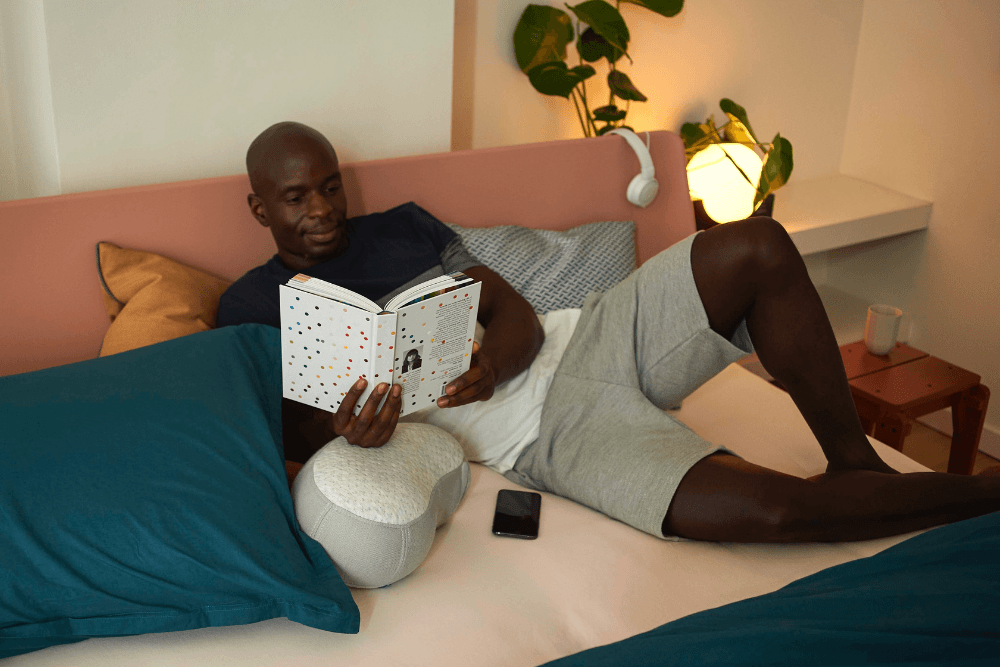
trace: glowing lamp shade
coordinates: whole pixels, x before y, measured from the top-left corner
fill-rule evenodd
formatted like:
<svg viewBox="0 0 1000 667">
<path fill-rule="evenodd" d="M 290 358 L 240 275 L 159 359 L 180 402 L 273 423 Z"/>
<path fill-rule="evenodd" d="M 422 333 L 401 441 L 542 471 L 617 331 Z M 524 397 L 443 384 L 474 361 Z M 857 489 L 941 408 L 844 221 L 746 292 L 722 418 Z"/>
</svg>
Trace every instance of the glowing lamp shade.
<svg viewBox="0 0 1000 667">
<path fill-rule="evenodd" d="M 762 167 L 762 160 L 750 147 L 734 143 L 713 144 L 693 156 L 687 167 L 689 187 L 692 198 L 701 199 L 708 214 L 714 221 L 722 223 L 747 218 L 754 212 L 753 202 Z M 736 165 L 753 181 L 753 185 L 741 174 Z"/>
</svg>

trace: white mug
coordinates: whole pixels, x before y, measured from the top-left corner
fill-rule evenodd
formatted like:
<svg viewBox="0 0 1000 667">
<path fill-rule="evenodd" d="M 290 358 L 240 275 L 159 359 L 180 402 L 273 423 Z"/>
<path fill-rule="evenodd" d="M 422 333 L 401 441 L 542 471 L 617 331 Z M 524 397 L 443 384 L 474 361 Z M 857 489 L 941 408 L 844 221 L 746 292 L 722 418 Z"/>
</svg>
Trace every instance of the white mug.
<svg viewBox="0 0 1000 667">
<path fill-rule="evenodd" d="M 869 306 L 867 313 L 867 318 L 864 331 L 864 342 L 871 353 L 877 355 L 887 355 L 894 347 L 897 340 L 900 324 L 903 313 L 901 309 L 887 305 L 878 304 Z"/>
</svg>

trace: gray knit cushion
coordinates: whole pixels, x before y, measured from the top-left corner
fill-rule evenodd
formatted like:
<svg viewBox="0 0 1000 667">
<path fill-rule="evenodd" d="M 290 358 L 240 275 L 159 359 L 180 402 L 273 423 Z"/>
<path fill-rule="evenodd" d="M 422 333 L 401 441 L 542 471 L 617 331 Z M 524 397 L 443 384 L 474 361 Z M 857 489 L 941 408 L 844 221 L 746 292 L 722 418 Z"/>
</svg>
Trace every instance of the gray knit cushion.
<svg viewBox="0 0 1000 667">
<path fill-rule="evenodd" d="M 460 235 L 468 250 L 485 265 L 504 278 L 540 313 L 566 308 L 579 308 L 590 291 L 605 291 L 629 275 L 637 267 L 633 221 L 617 222 L 612 221 L 586 224 L 562 232 L 513 226 L 501 226 L 482 228 L 464 228 L 454 225 L 448 225 Z"/>
<path fill-rule="evenodd" d="M 379 448 L 363 448 L 351 445 L 342 437 L 330 442 L 309 459 L 295 480 L 292 490 L 296 514 L 302 529 L 325 548 L 348 587 L 375 588 L 390 584 L 408 575 L 417 568 L 429 552 L 437 528 L 448 520 L 464 496 L 470 481 L 469 467 L 459 443 L 448 433 L 432 425 L 420 423 L 399 423 L 389 442 Z"/>
</svg>

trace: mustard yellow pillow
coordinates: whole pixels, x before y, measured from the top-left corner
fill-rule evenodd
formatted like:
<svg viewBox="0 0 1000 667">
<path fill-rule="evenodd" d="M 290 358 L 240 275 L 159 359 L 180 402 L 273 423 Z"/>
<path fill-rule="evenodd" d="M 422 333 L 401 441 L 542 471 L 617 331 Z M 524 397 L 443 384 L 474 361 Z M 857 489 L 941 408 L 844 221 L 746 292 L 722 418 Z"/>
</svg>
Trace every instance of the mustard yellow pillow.
<svg viewBox="0 0 1000 667">
<path fill-rule="evenodd" d="M 122 248 L 108 242 L 99 242 L 97 246 L 98 273 L 102 283 L 104 302 L 111 324 L 103 340 L 100 356 L 106 356 L 214 328 L 219 299 L 230 281 L 154 253 Z"/>
</svg>

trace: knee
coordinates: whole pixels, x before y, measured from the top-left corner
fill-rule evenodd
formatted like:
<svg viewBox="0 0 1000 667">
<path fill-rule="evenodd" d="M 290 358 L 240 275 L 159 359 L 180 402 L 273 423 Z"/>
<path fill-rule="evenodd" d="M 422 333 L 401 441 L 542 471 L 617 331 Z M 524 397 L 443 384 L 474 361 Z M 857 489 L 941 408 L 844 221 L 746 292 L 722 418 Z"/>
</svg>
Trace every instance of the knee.
<svg viewBox="0 0 1000 667">
<path fill-rule="evenodd" d="M 755 262 L 765 271 L 779 271 L 786 270 L 792 265 L 798 265 L 801 261 L 801 257 L 794 243 L 783 226 L 772 218 L 768 217 L 754 217 L 747 220 Z"/>
<path fill-rule="evenodd" d="M 750 268 L 754 282 L 765 285 L 787 280 L 792 276 L 798 276 L 805 268 L 800 254 L 784 227 L 771 217 L 752 217 L 738 223 L 742 226 L 740 231 L 744 237 L 745 260 Z"/>
</svg>

